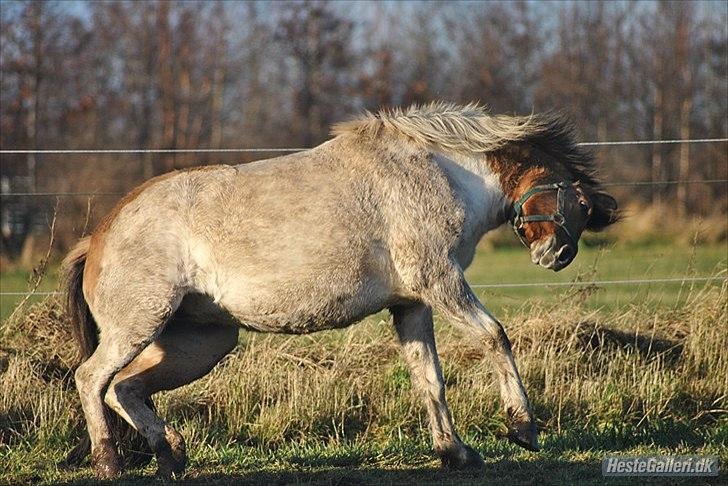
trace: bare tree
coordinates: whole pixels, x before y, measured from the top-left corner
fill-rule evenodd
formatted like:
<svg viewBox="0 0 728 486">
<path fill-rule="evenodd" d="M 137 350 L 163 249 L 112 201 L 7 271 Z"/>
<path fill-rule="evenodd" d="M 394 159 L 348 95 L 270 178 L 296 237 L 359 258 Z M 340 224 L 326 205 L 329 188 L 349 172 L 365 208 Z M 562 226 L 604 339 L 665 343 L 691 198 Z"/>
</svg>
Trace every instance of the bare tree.
<svg viewBox="0 0 728 486">
<path fill-rule="evenodd" d="M 4 4 L 0 12 L 0 144 L 4 148 L 158 148 L 312 146 L 326 139 L 329 125 L 359 110 L 441 100 L 486 102 L 497 112 L 566 111 L 577 121 L 583 139 L 610 140 L 725 137 L 728 130 L 728 27 L 728 7 L 725 3 L 655 2 L 574 2 L 541 4 L 529 2 L 468 2 L 344 3 L 324 1 L 288 2 L 176 2 L 163 0 L 80 3 L 70 10 L 65 3 L 30 0 Z M 41 191 L 122 192 L 148 178 L 172 168 L 215 161 L 241 162 L 269 154 L 220 155 L 58 156 L 2 155 L 0 185 L 4 193 Z M 724 144 L 652 145 L 600 149 L 597 156 L 612 180 L 727 178 L 728 162 Z M 39 197 L 3 197 L 1 253 L 14 256 L 33 253 L 32 228 L 44 225 L 53 201 Z M 614 189 L 622 199 L 673 203 L 684 214 L 728 209 L 724 185 L 663 185 Z M 56 241 L 61 248 L 70 243 L 82 225 L 88 202 L 84 197 L 65 198 L 56 226 Z M 115 198 L 94 198 L 92 220 L 109 210 Z"/>
<path fill-rule="evenodd" d="M 319 1 L 288 4 L 283 11 L 277 37 L 283 49 L 290 54 L 289 62 L 296 66 L 299 77 L 292 81 L 293 96 L 295 100 L 295 119 L 301 142 L 304 146 L 310 146 L 323 140 L 330 124 L 346 105 L 344 95 L 348 87 L 347 71 L 352 62 L 352 54 L 349 49 L 350 43 L 351 22 L 335 12 L 329 2 Z"/>
</svg>

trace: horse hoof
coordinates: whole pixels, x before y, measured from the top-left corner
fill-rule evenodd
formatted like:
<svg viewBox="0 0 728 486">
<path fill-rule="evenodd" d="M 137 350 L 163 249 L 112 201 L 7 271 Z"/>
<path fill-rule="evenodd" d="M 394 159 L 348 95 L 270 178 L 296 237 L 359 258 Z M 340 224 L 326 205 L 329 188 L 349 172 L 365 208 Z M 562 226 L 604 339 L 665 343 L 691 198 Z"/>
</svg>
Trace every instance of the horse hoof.
<svg viewBox="0 0 728 486">
<path fill-rule="evenodd" d="M 166 427 L 165 431 L 166 439 L 170 446 L 171 458 L 173 462 L 173 466 L 172 468 L 173 472 L 179 474 L 183 472 L 186 466 L 187 459 L 186 452 L 186 447 L 183 436 L 170 427 Z"/>
<path fill-rule="evenodd" d="M 187 460 L 185 443 L 183 438 L 180 434 L 170 427 L 165 427 L 165 441 L 157 449 L 156 456 L 157 454 L 158 468 L 157 475 L 164 479 L 169 479 L 184 472 Z"/>
<path fill-rule="evenodd" d="M 440 452 L 440 456 L 443 466 L 444 467 L 450 469 L 481 469 L 485 467 L 485 463 L 479 453 L 471 447 L 461 443 L 458 447 L 449 448 Z"/>
<path fill-rule="evenodd" d="M 157 458 L 158 465 L 157 474 L 159 478 L 167 480 L 183 473 L 186 465 L 186 457 L 180 460 L 171 453 L 158 453 Z"/>
<path fill-rule="evenodd" d="M 518 424 L 514 424 L 510 426 L 507 436 L 508 440 L 517 445 L 533 452 L 538 452 L 540 449 L 538 442 L 537 431 L 534 422 L 525 422 Z"/>
<path fill-rule="evenodd" d="M 100 448 L 92 453 L 91 463 L 96 477 L 100 480 L 104 480 L 113 479 L 121 475 L 122 471 L 121 463 L 118 456 L 111 443 L 104 443 Z"/>
</svg>

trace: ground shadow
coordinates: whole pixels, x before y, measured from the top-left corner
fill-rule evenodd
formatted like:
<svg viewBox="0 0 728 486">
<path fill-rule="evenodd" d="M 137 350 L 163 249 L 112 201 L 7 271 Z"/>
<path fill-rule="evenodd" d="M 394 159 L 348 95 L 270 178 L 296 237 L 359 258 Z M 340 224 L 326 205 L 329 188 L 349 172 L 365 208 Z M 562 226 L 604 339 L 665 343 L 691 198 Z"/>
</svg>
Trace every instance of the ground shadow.
<svg viewBox="0 0 728 486">
<path fill-rule="evenodd" d="M 577 336 L 581 343 L 589 349 L 600 349 L 613 350 L 622 349 L 635 352 L 647 359 L 662 358 L 666 364 L 673 366 L 677 364 L 683 352 L 683 345 L 678 341 L 655 336 L 651 334 L 642 334 L 635 332 L 627 332 L 607 327 L 594 322 L 588 322 L 579 323 Z"/>
<path fill-rule="evenodd" d="M 703 447 L 709 442 L 705 428 L 695 429 L 695 424 L 663 421 L 656 425 L 645 423 L 638 428 L 634 427 L 616 428 L 605 428 L 601 430 L 587 429 L 580 430 L 570 429 L 559 434 L 547 437 L 544 446 L 550 453 L 562 453 L 568 451 L 588 451 L 592 450 L 609 451 L 620 451 L 642 446 L 653 448 L 667 448 L 686 447 L 690 449 L 697 450 Z"/>
<path fill-rule="evenodd" d="M 314 471 L 258 472 L 211 473 L 197 474 L 193 471 L 174 482 L 181 485 L 219 484 L 224 485 L 287 485 L 291 484 L 334 485 L 363 484 L 388 485 L 437 485 L 526 484 L 685 484 L 690 483 L 709 484 L 724 484 L 728 476 L 693 478 L 603 478 L 599 461 L 575 461 L 548 459 L 523 461 L 505 460 L 489 462 L 485 469 L 473 471 L 454 471 L 436 468 L 405 468 L 393 469 L 371 468 L 346 468 L 328 467 Z M 135 485 L 150 482 L 151 476 L 127 475 L 119 480 L 106 483 L 118 485 Z M 78 485 L 100 483 L 88 480 L 64 483 Z"/>
<path fill-rule="evenodd" d="M 483 470 L 457 471 L 438 468 L 434 452 L 425 452 L 419 447 L 396 451 L 347 449 L 331 456 L 314 453 L 291 454 L 282 451 L 275 460 L 254 463 L 265 469 L 254 470 L 250 462 L 245 461 L 245 453 L 211 464 L 193 461 L 185 475 L 174 482 L 181 485 L 216 484 L 229 485 L 267 484 L 277 485 L 300 484 L 325 485 L 371 484 L 378 485 L 422 485 L 521 484 L 646 484 L 728 484 L 728 475 L 724 465 L 721 477 L 679 478 L 603 478 L 601 472 L 601 459 L 608 455 L 627 455 L 636 450 L 642 451 L 671 449 L 678 446 L 696 451 L 705 443 L 705 438 L 689 430 L 685 424 L 663 424 L 653 430 L 648 427 L 640 432 L 632 430 L 592 430 L 570 431 L 545 437 L 543 452 L 527 455 L 514 446 L 499 442 L 478 447 L 487 464 Z M 118 480 L 106 484 L 123 485 L 136 485 L 154 482 L 153 467 L 132 471 Z M 92 479 L 81 479 L 62 483 L 75 485 L 100 484 Z M 90 475 L 91 470 L 87 469 L 82 473 Z"/>
</svg>

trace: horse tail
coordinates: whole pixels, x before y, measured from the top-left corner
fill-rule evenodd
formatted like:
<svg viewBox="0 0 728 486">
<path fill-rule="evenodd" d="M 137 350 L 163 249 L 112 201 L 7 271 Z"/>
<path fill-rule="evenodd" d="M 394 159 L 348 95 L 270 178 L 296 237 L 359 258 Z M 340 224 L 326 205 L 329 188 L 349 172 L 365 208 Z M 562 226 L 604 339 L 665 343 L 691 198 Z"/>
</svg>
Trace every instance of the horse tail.
<svg viewBox="0 0 728 486">
<path fill-rule="evenodd" d="M 71 323 L 71 331 L 78 347 L 81 361 L 87 360 L 98 346 L 98 335 L 96 323 L 92 315 L 83 293 L 83 275 L 91 240 L 91 237 L 85 237 L 78 242 L 63 261 L 64 277 L 63 283 L 66 299 L 66 311 Z"/>
<path fill-rule="evenodd" d="M 91 237 L 85 237 L 76 244 L 64 260 L 62 266 L 64 273 L 63 283 L 66 299 L 66 311 L 71 323 L 71 330 L 79 351 L 80 362 L 84 362 L 93 354 L 99 343 L 97 326 L 83 293 L 83 276 L 91 241 Z M 127 467 L 142 467 L 149 463 L 152 457 L 151 449 L 145 440 L 125 421 L 115 414 L 108 414 L 111 421 L 110 425 L 115 438 L 122 443 L 130 443 L 128 448 L 121 447 Z M 84 432 L 80 440 L 59 465 L 63 469 L 79 466 L 90 453 L 91 445 L 88 433 Z M 149 396 L 144 401 L 150 409 L 155 410 L 153 402 Z"/>
<path fill-rule="evenodd" d="M 83 294 L 83 276 L 87 256 L 90 246 L 90 237 L 85 237 L 78 242 L 67 255 L 62 264 L 63 277 L 62 284 L 65 295 L 65 301 L 66 313 L 70 321 L 71 333 L 78 348 L 80 362 L 84 362 L 91 356 L 98 345 L 98 337 L 96 324 L 89 307 Z M 89 435 L 85 432 L 81 439 L 69 453 L 64 461 L 59 465 L 63 468 L 67 468 L 80 465 L 90 452 L 91 447 Z"/>
</svg>

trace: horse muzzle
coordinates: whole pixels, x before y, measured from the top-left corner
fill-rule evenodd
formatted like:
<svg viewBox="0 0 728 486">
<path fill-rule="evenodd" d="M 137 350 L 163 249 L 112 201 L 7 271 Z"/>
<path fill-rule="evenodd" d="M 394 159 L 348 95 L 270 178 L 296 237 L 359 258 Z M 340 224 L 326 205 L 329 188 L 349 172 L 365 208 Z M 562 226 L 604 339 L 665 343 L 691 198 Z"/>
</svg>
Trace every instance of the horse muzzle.
<svg viewBox="0 0 728 486">
<path fill-rule="evenodd" d="M 533 263 L 554 271 L 558 271 L 569 265 L 574 259 L 578 250 L 570 244 L 560 244 L 555 236 L 552 236 L 547 239 L 535 242 L 531 246 L 531 258 Z"/>
</svg>

